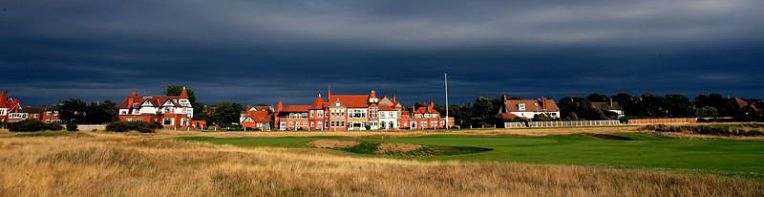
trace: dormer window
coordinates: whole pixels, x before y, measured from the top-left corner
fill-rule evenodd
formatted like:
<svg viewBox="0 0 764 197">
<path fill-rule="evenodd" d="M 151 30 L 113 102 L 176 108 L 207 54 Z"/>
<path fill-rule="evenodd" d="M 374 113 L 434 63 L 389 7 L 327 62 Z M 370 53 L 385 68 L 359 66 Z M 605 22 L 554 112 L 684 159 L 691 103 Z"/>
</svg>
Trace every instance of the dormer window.
<svg viewBox="0 0 764 197">
<path fill-rule="evenodd" d="M 518 110 L 521 111 L 525 111 L 526 109 L 526 107 L 524 103 L 520 103 L 522 104 L 518 104 Z"/>
</svg>

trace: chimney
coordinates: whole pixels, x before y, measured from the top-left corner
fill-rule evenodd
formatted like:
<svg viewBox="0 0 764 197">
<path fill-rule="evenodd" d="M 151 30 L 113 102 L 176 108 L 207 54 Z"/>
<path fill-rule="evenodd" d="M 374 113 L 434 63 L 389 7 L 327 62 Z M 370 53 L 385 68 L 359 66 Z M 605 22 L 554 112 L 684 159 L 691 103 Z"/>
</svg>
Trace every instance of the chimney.
<svg viewBox="0 0 764 197">
<path fill-rule="evenodd" d="M 180 98 L 188 98 L 189 96 L 185 86 L 184 87 L 183 85 L 182 90 L 180 94 Z"/>
<path fill-rule="evenodd" d="M 283 110 L 283 103 L 281 99 L 279 99 L 277 104 L 276 111 L 277 112 L 279 112 Z"/>
<path fill-rule="evenodd" d="M 132 104 L 135 102 L 135 98 L 139 97 L 138 96 L 137 92 L 136 91 L 132 91 L 128 97 L 128 108 L 132 107 Z"/>
<path fill-rule="evenodd" d="M 331 89 L 330 87 L 327 91 L 327 100 L 330 101 L 332 100 L 332 94 Z"/>
<path fill-rule="evenodd" d="M 507 95 L 502 95 L 502 98 L 505 103 L 508 99 Z"/>
<path fill-rule="evenodd" d="M 371 90 L 370 97 L 371 98 L 376 98 L 377 96 L 376 95 L 376 91 L 375 90 Z"/>
<path fill-rule="evenodd" d="M 612 97 L 609 97 L 609 102 L 610 108 L 614 108 L 614 104 L 613 99 Z"/>
</svg>

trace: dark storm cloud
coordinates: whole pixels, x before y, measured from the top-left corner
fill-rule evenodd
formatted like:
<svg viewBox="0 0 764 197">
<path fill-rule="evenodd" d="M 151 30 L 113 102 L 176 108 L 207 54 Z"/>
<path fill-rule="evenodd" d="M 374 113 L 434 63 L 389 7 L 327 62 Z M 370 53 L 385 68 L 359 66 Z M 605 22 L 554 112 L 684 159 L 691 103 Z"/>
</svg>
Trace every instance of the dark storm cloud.
<svg viewBox="0 0 764 197">
<path fill-rule="evenodd" d="M 0 89 L 5 89 L 33 104 L 44 104 L 71 97 L 91 99 L 120 99 L 131 90 L 157 94 L 165 84 L 184 84 L 195 89 L 204 102 L 230 100 L 248 103 L 274 103 L 279 97 L 288 102 L 305 102 L 331 84 L 336 93 L 361 93 L 373 88 L 385 94 L 398 94 L 408 102 L 442 98 L 442 72 L 450 72 L 452 98 L 458 102 L 469 101 L 478 95 L 494 96 L 504 93 L 525 97 L 579 95 L 594 91 L 607 93 L 626 92 L 681 93 L 692 94 L 714 92 L 753 97 L 762 97 L 761 75 L 764 46 L 761 1 L 580 1 L 511 2 L 499 1 L 209 1 L 195 0 L 135 1 L 103 1 L 87 0 L 65 1 L 29 1 L 11 0 L 0 4 L 0 71 L 6 75 L 0 78 Z"/>
</svg>

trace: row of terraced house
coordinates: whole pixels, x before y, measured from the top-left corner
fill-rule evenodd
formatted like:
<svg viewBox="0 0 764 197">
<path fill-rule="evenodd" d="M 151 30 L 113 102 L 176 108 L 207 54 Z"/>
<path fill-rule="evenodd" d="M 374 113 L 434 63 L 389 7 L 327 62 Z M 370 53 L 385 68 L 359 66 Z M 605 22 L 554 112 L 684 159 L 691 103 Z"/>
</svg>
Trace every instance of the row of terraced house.
<svg viewBox="0 0 764 197">
<path fill-rule="evenodd" d="M 273 109 L 262 106 L 256 106 L 248 107 L 246 111 L 241 114 L 241 125 L 246 128 L 266 130 L 308 130 L 331 131 L 368 130 L 424 129 L 437 129 L 454 126 L 454 117 L 446 117 L 436 110 L 433 101 L 426 106 L 405 108 L 396 96 L 379 96 L 373 89 L 369 94 L 349 95 L 336 95 L 328 91 L 325 97 L 318 93 L 311 104 L 284 104 L 280 99 Z"/>
<path fill-rule="evenodd" d="M 305 130 L 328 131 L 373 130 L 438 129 L 455 126 L 455 121 L 453 117 L 446 117 L 436 109 L 433 101 L 424 106 L 415 106 L 405 107 L 396 96 L 379 96 L 376 91 L 372 90 L 367 94 L 343 95 L 335 95 L 329 90 L 324 98 L 319 92 L 313 99 L 313 103 L 297 104 L 284 104 L 280 99 L 275 106 L 249 106 L 240 115 L 239 123 L 243 128 L 265 130 Z M 188 93 L 184 86 L 179 96 L 149 95 L 140 95 L 133 90 L 118 106 L 118 120 L 123 121 L 157 122 L 165 128 L 189 128 L 200 129 L 207 128 L 206 121 L 194 119 L 194 109 L 190 102 Z M 33 119 L 45 122 L 62 122 L 58 118 L 58 106 L 27 107 L 21 108 L 21 100 L 10 97 L 4 90 L 0 95 L 0 122 L 16 122 L 28 119 Z M 530 119 L 537 115 L 542 114 L 552 118 L 560 118 L 560 110 L 552 99 L 545 98 L 533 99 L 509 99 L 505 96 L 503 100 L 504 105 L 499 114 L 506 119 L 519 118 Z"/>
</svg>

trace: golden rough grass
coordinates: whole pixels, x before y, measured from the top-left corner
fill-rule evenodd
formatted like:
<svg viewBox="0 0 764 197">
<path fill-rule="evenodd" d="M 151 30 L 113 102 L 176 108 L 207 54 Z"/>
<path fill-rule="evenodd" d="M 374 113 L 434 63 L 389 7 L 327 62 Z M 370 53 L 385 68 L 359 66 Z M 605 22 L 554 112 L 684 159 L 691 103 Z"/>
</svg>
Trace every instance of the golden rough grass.
<svg viewBox="0 0 764 197">
<path fill-rule="evenodd" d="M 422 145 L 416 144 L 393 143 L 392 143 L 382 143 L 377 147 L 377 151 L 378 153 L 399 152 L 406 153 L 412 151 L 422 148 Z"/>
<path fill-rule="evenodd" d="M 307 145 L 311 147 L 320 148 L 347 148 L 355 146 L 360 144 L 361 143 L 357 141 L 343 140 L 312 140 L 314 141 L 310 141 Z"/>
<path fill-rule="evenodd" d="M 0 196 L 764 196 L 764 186 L 760 182 L 711 176 L 676 174 L 638 170 L 623 170 L 587 167 L 494 163 L 447 162 L 425 162 L 372 158 L 353 158 L 304 149 L 260 148 L 244 148 L 175 141 L 155 136 L 114 135 L 83 137 L 17 137 L 7 136 L 0 138 Z"/>
</svg>

